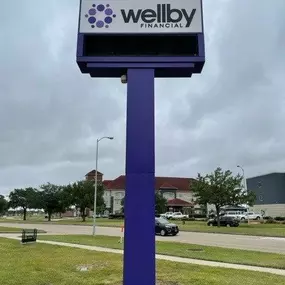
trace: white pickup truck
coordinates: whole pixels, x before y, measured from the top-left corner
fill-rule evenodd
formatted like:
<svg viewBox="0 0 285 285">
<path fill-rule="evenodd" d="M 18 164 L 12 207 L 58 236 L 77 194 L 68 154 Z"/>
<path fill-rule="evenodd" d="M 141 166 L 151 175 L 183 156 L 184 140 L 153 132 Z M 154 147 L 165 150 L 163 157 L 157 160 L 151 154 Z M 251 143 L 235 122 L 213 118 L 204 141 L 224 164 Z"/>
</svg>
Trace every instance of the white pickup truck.
<svg viewBox="0 0 285 285">
<path fill-rule="evenodd" d="M 259 220 L 263 218 L 261 214 L 252 212 L 247 212 L 246 214 L 245 212 L 246 219 L 255 220 Z"/>
<path fill-rule="evenodd" d="M 166 213 L 159 215 L 162 217 L 168 219 L 178 219 L 187 218 L 190 216 L 186 215 L 185 215 L 180 212 L 166 212 Z"/>
<path fill-rule="evenodd" d="M 174 213 L 172 212 L 166 212 L 166 213 L 159 215 L 162 217 L 168 219 L 170 219 Z"/>
<path fill-rule="evenodd" d="M 187 218 L 190 216 L 186 215 L 185 215 L 180 212 L 175 212 L 171 217 L 171 219 L 180 219 Z"/>
</svg>

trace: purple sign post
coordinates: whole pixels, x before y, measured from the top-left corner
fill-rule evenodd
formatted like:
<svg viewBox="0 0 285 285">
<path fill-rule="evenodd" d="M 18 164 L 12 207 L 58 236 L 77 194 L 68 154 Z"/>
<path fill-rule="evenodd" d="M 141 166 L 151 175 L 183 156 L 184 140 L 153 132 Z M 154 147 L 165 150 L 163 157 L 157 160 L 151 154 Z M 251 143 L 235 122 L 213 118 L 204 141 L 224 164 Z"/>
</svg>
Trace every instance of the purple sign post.
<svg viewBox="0 0 285 285">
<path fill-rule="evenodd" d="M 205 62 L 204 39 L 202 8 L 202 0 L 109 0 L 81 0 L 80 11 L 77 50 L 77 63 L 82 73 L 86 73 L 93 77 L 121 78 L 122 82 L 127 84 L 127 127 L 126 150 L 126 177 L 124 263 L 123 279 L 124 285 L 155 285 L 156 280 L 155 271 L 155 134 L 154 82 L 156 77 L 191 77 L 193 73 L 201 73 Z"/>
</svg>

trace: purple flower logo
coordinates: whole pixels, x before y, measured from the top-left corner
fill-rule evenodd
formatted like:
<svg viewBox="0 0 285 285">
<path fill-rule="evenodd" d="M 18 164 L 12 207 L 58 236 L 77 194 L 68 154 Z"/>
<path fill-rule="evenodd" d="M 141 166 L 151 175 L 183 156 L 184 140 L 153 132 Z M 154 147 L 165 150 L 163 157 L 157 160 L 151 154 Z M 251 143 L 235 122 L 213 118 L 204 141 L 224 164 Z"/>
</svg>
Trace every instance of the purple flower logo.
<svg viewBox="0 0 285 285">
<path fill-rule="evenodd" d="M 92 8 L 90 8 L 88 12 L 85 16 L 87 19 L 92 28 L 98 27 L 96 28 L 101 28 L 106 27 L 104 28 L 109 28 L 109 25 L 113 22 L 113 18 L 117 17 L 116 16 L 111 8 L 109 4 L 103 5 L 104 4 L 100 4 L 96 5 L 94 4 L 93 3 Z"/>
</svg>

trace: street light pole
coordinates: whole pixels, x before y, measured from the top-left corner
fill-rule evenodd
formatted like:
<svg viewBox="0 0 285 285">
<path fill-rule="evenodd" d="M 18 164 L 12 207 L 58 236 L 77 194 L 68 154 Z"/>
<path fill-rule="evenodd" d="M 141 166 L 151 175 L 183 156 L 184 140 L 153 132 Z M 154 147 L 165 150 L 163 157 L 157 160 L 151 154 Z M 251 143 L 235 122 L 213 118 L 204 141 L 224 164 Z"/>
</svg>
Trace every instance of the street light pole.
<svg viewBox="0 0 285 285">
<path fill-rule="evenodd" d="M 247 194 L 247 188 L 245 174 L 243 167 L 239 165 L 236 166 L 241 169 L 243 174 L 244 185 L 244 189 Z M 247 206 L 247 212 L 249 209 L 247 204 Z M 249 223 L 249 215 L 248 217 L 248 225 Z"/>
<path fill-rule="evenodd" d="M 243 174 L 244 186 L 245 191 L 247 192 L 247 188 L 245 174 L 243 167 L 239 165 L 236 166 L 241 169 Z"/>
<path fill-rule="evenodd" d="M 104 139 L 114 140 L 114 137 L 102 137 L 99 139 L 97 139 L 96 144 L 96 161 L 95 176 L 94 193 L 94 201 L 93 218 L 93 236 L 95 236 L 96 229 L 95 224 L 96 226 L 96 215 L 97 197 L 97 193 L 98 177 L 97 172 L 98 174 L 98 162 L 99 146 L 99 142 Z"/>
</svg>

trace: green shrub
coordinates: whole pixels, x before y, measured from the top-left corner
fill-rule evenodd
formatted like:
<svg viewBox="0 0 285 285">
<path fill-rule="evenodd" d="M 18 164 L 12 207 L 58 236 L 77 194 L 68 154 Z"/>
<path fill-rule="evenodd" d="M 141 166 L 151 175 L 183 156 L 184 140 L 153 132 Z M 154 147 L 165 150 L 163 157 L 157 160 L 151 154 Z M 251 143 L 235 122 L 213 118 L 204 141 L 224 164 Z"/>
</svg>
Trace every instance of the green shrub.
<svg viewBox="0 0 285 285">
<path fill-rule="evenodd" d="M 195 221 L 195 218 L 191 217 L 187 218 L 183 218 L 179 220 L 186 221 Z"/>
<path fill-rule="evenodd" d="M 264 216 L 263 218 L 264 220 L 268 220 L 273 219 L 271 216 Z"/>
<path fill-rule="evenodd" d="M 271 219 L 267 219 L 265 223 L 268 224 L 275 224 L 278 222 L 272 218 Z"/>
<path fill-rule="evenodd" d="M 109 219 L 124 219 L 124 214 L 120 213 L 114 213 L 116 214 L 111 214 L 109 215 Z"/>
<path fill-rule="evenodd" d="M 285 217 L 278 216 L 280 217 L 276 217 L 275 220 L 278 221 L 285 221 Z"/>
<path fill-rule="evenodd" d="M 187 221 L 195 221 L 195 218 L 193 217 L 189 218 L 187 218 Z"/>
<path fill-rule="evenodd" d="M 198 218 L 205 218 L 208 216 L 205 214 L 195 214 L 191 217 Z"/>
</svg>

